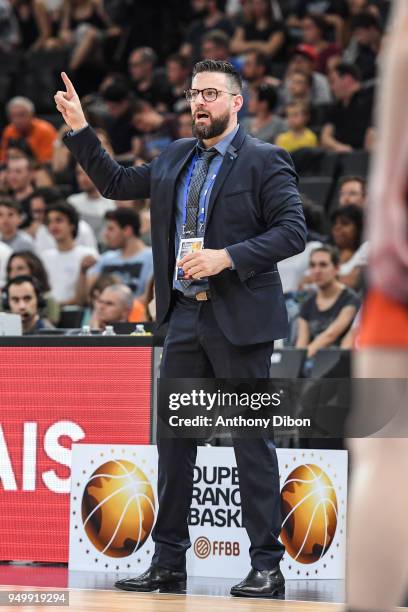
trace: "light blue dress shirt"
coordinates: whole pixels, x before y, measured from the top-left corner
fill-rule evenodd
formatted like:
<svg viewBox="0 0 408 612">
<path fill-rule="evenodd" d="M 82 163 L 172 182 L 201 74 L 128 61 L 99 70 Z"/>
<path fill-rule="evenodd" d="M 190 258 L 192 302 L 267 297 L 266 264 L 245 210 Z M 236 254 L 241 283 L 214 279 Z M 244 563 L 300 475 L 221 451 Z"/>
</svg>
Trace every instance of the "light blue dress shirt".
<svg viewBox="0 0 408 612">
<path fill-rule="evenodd" d="M 207 212 L 208 204 L 214 184 L 213 176 L 218 174 L 225 155 L 235 136 L 239 128 L 238 124 L 235 129 L 228 134 L 213 147 L 217 152 L 211 161 L 206 178 L 200 193 L 199 207 L 200 211 L 204 206 L 205 212 L 205 223 L 207 218 Z M 175 254 L 177 258 L 185 212 L 184 207 L 186 185 L 190 168 L 191 161 L 184 167 L 178 181 L 176 192 L 176 221 Z M 182 292 L 188 297 L 193 297 L 197 292 L 208 290 L 209 286 L 208 279 L 194 280 L 187 288 L 183 288 L 180 281 L 174 280 L 173 284 L 173 288 Z M 203 231 L 198 233 L 198 237 L 205 235 L 205 225 Z M 198 168 L 196 164 L 191 180 L 193 179 L 195 170 Z M 199 141 L 196 147 L 200 147 Z"/>
</svg>

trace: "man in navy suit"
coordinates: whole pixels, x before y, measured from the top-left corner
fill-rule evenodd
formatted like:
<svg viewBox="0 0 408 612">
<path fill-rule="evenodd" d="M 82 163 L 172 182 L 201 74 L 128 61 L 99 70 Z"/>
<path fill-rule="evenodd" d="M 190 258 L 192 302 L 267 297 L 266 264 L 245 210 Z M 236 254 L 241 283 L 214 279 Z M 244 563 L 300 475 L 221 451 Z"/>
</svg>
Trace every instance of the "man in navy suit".
<svg viewBox="0 0 408 612">
<path fill-rule="evenodd" d="M 304 250 L 306 229 L 293 163 L 285 151 L 247 135 L 237 122 L 237 115 L 243 103 L 240 76 L 229 62 L 206 60 L 195 65 L 191 88 L 185 93 L 191 106 L 194 137 L 173 142 L 159 157 L 144 166 L 124 168 L 110 158 L 87 123 L 74 87 L 66 75 L 62 75 L 66 88 L 55 95 L 56 106 L 71 129 L 64 142 L 104 196 L 113 199 L 151 198 L 151 221 L 158 324 L 169 322 L 161 366 L 161 376 L 171 378 L 268 378 L 274 340 L 287 336 L 287 318 L 277 263 Z M 232 595 L 254 597 L 273 597 L 284 592 L 284 579 L 278 566 L 285 549 L 278 539 L 281 527 L 278 464 L 272 440 L 234 438 L 233 443 L 239 474 L 243 522 L 250 539 L 251 570 L 246 578 L 231 590 Z M 159 459 L 158 514 L 153 534 L 155 549 L 151 567 L 139 577 L 118 581 L 115 586 L 126 590 L 149 591 L 183 585 L 186 579 L 185 556 L 190 544 L 187 520 L 192 496 L 193 472 L 197 449 L 196 439 L 160 439 L 158 443 Z M 202 249 L 180 255 L 180 244 L 193 236 Z"/>
</svg>

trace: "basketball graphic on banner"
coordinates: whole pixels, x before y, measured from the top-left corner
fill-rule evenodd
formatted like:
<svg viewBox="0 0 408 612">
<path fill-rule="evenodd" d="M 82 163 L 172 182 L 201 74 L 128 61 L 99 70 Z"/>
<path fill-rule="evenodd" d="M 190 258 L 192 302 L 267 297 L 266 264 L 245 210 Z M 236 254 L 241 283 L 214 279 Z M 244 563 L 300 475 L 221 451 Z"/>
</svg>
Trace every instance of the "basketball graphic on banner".
<svg viewBox="0 0 408 612">
<path fill-rule="evenodd" d="M 86 534 L 96 548 L 102 553 L 111 557 L 125 557 L 132 554 L 142 546 L 150 534 L 154 523 L 155 513 L 155 500 L 152 486 L 143 471 L 130 461 L 112 459 L 102 465 L 89 477 L 84 490 L 81 507 L 83 524 Z"/>
<path fill-rule="evenodd" d="M 338 505 L 335 489 L 327 474 L 319 467 L 313 464 L 307 464 L 296 467 L 288 476 L 281 491 L 281 501 L 282 525 L 281 538 L 289 555 L 296 561 L 306 564 L 315 563 L 325 555 L 333 541 L 337 526 Z"/>
</svg>

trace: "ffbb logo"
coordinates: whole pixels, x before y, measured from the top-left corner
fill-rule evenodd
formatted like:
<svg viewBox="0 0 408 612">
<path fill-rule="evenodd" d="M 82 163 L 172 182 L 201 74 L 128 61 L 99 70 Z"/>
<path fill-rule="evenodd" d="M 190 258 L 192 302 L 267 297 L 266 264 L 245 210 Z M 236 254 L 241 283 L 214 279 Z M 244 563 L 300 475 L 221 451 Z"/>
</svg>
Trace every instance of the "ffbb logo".
<svg viewBox="0 0 408 612">
<path fill-rule="evenodd" d="M 211 553 L 214 556 L 225 556 L 229 557 L 234 556 L 239 556 L 240 552 L 240 542 L 220 541 L 210 541 L 207 537 L 200 536 L 195 540 L 194 547 L 195 555 L 200 559 L 204 559 L 210 556 Z"/>
</svg>

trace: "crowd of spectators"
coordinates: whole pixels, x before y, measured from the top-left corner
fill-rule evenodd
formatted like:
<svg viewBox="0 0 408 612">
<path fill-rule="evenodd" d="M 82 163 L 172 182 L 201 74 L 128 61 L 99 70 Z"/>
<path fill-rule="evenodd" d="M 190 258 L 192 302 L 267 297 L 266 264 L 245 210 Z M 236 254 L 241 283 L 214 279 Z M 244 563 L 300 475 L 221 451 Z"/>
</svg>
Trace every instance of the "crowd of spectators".
<svg viewBox="0 0 408 612">
<path fill-rule="evenodd" d="M 192 64 L 202 58 L 229 60 L 242 72 L 244 104 L 238 119 L 251 135 L 289 150 L 298 171 L 309 235 L 305 252 L 278 264 L 291 323 L 287 344 L 306 348 L 311 358 L 320 347 L 343 346 L 363 295 L 369 244 L 364 241 L 364 215 L 369 154 L 376 145 L 373 110 L 378 65 L 384 40 L 390 2 L 386 0 L 181 0 L 143 4 L 128 0 L 0 0 L 0 285 L 3 289 L 3 306 L 22 317 L 24 334 L 63 325 L 65 311 L 75 308 L 80 312 L 79 326 L 84 323 L 102 331 L 111 322 L 151 320 L 154 313 L 154 274 L 150 239 L 149 201 L 112 201 L 102 196 L 62 143 L 67 127 L 53 105 L 53 94 L 60 88 L 59 71 L 66 70 L 78 89 L 89 123 L 94 127 L 105 149 L 126 167 L 151 161 L 175 139 L 191 137 L 191 119 L 184 91 L 189 85 Z"/>
</svg>

